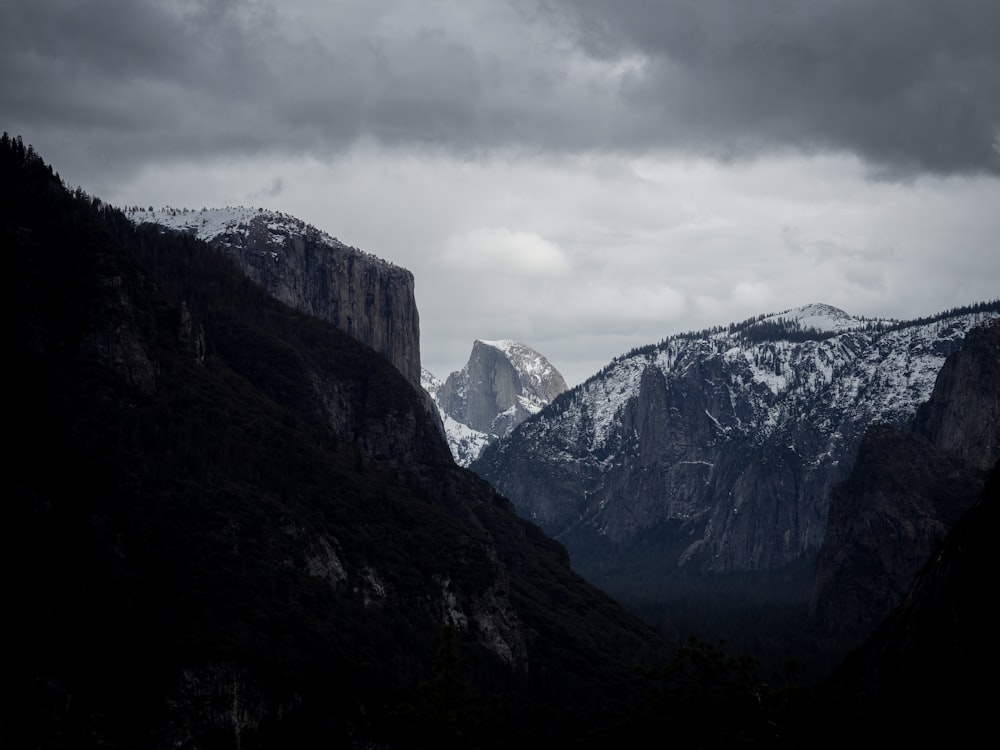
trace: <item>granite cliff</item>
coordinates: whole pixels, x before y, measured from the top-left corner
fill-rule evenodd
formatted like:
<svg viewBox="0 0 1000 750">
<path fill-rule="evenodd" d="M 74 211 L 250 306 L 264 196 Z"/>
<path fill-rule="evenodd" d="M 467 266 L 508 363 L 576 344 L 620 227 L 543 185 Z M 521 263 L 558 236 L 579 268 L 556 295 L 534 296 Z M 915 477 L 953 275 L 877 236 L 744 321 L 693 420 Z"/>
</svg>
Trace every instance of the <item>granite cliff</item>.
<svg viewBox="0 0 1000 750">
<path fill-rule="evenodd" d="M 415 301 L 413 275 L 407 270 L 345 244 L 296 218 L 277 212 L 238 207 L 221 209 L 183 210 L 167 208 L 156 210 L 132 209 L 129 214 L 135 222 L 155 224 L 191 233 L 215 247 L 231 258 L 246 275 L 282 302 L 331 323 L 384 356 L 416 387 L 420 388 L 419 318 Z"/>
<path fill-rule="evenodd" d="M 514 501 L 519 510 L 568 546 L 575 565 L 585 576 L 617 592 L 640 581 L 649 588 L 674 571 L 719 574 L 774 570 L 811 559 L 818 551 L 825 534 L 830 487 L 847 476 L 866 428 L 872 423 L 907 424 L 930 394 L 938 372 L 972 327 L 997 316 L 1000 304 L 989 303 L 910 322 L 862 319 L 825 305 L 814 305 L 701 332 L 673 336 L 618 358 L 590 380 L 568 392 L 485 451 L 471 467 Z"/>
<path fill-rule="evenodd" d="M 933 392 L 909 426 L 878 425 L 868 429 L 849 478 L 833 490 L 826 534 L 818 561 L 810 612 L 823 629 L 836 634 L 844 649 L 860 642 L 900 603 L 918 572 L 932 556 L 961 516 L 972 506 L 983 487 L 987 473 L 1000 459 L 1000 320 L 996 319 L 969 331 L 961 348 L 947 358 L 937 378 Z"/>
<path fill-rule="evenodd" d="M 537 351 L 525 344 L 508 340 L 475 340 L 467 363 L 460 371 L 452 372 L 443 384 L 428 372 L 424 374 L 423 385 L 437 404 L 453 454 L 457 462 L 466 466 L 476 459 L 486 445 L 511 433 L 514 428 L 530 416 L 537 413 L 567 389 L 563 376 Z"/>
</svg>

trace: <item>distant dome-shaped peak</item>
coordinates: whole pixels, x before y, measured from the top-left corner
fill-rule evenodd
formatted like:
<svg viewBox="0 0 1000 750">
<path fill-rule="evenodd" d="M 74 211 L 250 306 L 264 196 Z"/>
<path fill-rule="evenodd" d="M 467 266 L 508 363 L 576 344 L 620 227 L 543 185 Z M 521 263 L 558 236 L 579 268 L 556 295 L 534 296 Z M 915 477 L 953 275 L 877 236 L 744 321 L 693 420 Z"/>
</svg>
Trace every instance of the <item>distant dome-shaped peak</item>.
<svg viewBox="0 0 1000 750">
<path fill-rule="evenodd" d="M 843 310 L 834 306 L 824 303 L 812 303 L 794 309 L 791 311 L 799 317 L 818 316 L 847 319 L 852 317 Z"/>
<path fill-rule="evenodd" d="M 531 346 L 510 339 L 492 340 L 477 339 L 474 345 L 474 350 L 477 343 L 500 351 L 518 372 L 525 386 L 532 384 L 537 384 L 545 380 L 554 380 L 562 391 L 566 389 L 565 382 L 562 376 L 558 371 L 547 359 Z"/>
<path fill-rule="evenodd" d="M 858 321 L 850 315 L 841 309 L 825 303 L 812 303 L 774 315 L 771 319 L 798 323 L 804 329 L 810 329 L 820 331 L 835 331 L 847 329 L 857 325 Z"/>
</svg>

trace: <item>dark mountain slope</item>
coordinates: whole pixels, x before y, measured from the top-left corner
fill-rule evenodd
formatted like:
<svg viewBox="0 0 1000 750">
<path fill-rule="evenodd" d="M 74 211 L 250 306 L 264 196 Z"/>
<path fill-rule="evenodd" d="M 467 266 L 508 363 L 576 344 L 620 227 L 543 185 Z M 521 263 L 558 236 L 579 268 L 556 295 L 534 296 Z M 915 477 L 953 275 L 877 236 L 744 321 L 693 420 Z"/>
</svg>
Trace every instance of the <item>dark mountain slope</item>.
<svg viewBox="0 0 1000 750">
<path fill-rule="evenodd" d="M 998 572 L 995 549 L 1000 505 L 1000 463 L 974 506 L 965 514 L 916 579 L 905 598 L 864 646 L 851 655 L 828 686 L 825 696 L 831 717 L 830 746 L 837 746 L 844 737 L 886 738 L 895 743 L 919 740 L 921 744 L 940 742 L 953 746 L 978 743 L 993 732 L 997 690 L 994 682 L 1000 665 L 995 644 L 995 609 L 992 595 Z"/>
<path fill-rule="evenodd" d="M 598 741 L 609 722 L 637 715 L 646 686 L 631 669 L 663 652 L 657 636 L 571 572 L 565 550 L 520 518 L 489 485 L 456 466 L 415 390 L 385 360 L 332 326 L 291 310 L 270 298 L 215 251 L 192 238 L 150 227 L 136 229 L 126 216 L 79 192 L 72 194 L 31 150 L 5 137 L 0 148 L 0 241 L 5 260 L 3 318 L 8 349 L 0 370 L 11 404 L 3 466 L 2 579 L 6 612 L 0 745 L 25 747 L 278 747 L 359 746 L 374 740 L 391 746 L 504 745 L 549 735 Z"/>
<path fill-rule="evenodd" d="M 987 470 L 1000 458 L 1000 321 L 994 319 L 969 331 L 960 349 L 950 355 L 939 373 L 930 399 L 920 407 L 912 424 L 901 429 L 884 425 L 868 428 L 849 478 L 833 489 L 829 522 L 818 562 L 811 611 L 816 620 L 845 647 L 859 645 L 903 598 L 916 575 L 965 511 L 972 506 L 985 484 Z"/>
<path fill-rule="evenodd" d="M 511 435 L 489 446 L 471 467 L 513 501 L 517 510 L 567 546 L 575 569 L 647 619 L 708 638 L 721 637 L 737 649 L 779 663 L 786 655 L 823 650 L 808 630 L 816 561 L 827 532 L 831 488 L 848 478 L 866 430 L 875 423 L 906 427 L 932 392 L 938 372 L 970 330 L 1000 315 L 1000 301 L 993 300 L 908 322 L 859 318 L 821 303 L 681 336 L 629 352 L 519 425 Z M 809 659 L 809 671 L 829 668 L 821 659 Z M 968 383 L 980 377 L 971 371 L 958 377 Z M 988 395 L 996 382 L 986 379 L 981 391 Z"/>
<path fill-rule="evenodd" d="M 417 388 L 420 383 L 419 320 L 414 295 L 414 277 L 409 271 L 345 244 L 294 217 L 278 212 L 238 207 L 192 210 L 167 208 L 157 211 L 134 207 L 127 212 L 136 224 L 151 223 L 185 232 L 204 240 L 232 261 L 235 266 L 270 294 L 291 307 L 329 322 L 384 355 Z"/>
</svg>

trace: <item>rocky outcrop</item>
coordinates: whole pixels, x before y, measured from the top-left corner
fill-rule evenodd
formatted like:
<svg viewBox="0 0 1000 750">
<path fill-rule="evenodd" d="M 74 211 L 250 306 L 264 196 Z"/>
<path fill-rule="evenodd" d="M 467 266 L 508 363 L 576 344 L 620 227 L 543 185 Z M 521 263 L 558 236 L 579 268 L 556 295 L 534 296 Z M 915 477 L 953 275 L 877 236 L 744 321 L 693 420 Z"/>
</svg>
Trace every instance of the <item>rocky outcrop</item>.
<svg viewBox="0 0 1000 750">
<path fill-rule="evenodd" d="M 443 385 L 438 395 L 438 402 L 443 412 L 474 429 L 498 437 L 506 436 L 518 424 L 566 390 L 566 384 L 560 373 L 543 357 L 525 344 L 508 341 L 491 342 L 476 340 L 468 362 L 463 370 L 451 374 Z"/>
<path fill-rule="evenodd" d="M 828 526 L 818 561 L 811 611 L 818 625 L 838 636 L 845 648 L 860 642 L 901 601 L 916 575 L 963 513 L 972 505 L 984 484 L 987 470 L 1000 459 L 1000 321 L 994 320 L 969 332 L 961 349 L 947 359 L 938 376 L 931 398 L 921 407 L 911 426 L 904 428 L 875 427 L 868 430 L 849 478 L 832 492 Z"/>
<path fill-rule="evenodd" d="M 675 572 L 724 574 L 775 570 L 807 560 L 818 552 L 825 534 L 830 487 L 847 477 L 866 427 L 874 423 L 905 425 L 930 393 L 947 355 L 959 348 L 967 330 L 996 316 L 1000 305 L 993 303 L 910 323 L 864 320 L 822 304 L 696 333 L 675 336 L 627 354 L 486 449 L 471 467 L 513 500 L 520 510 L 568 547 L 577 570 L 613 591 L 643 575 L 654 580 Z"/>
<path fill-rule="evenodd" d="M 982 471 L 989 471 L 1000 455 L 1000 318 L 970 331 L 963 344 L 961 353 L 948 359 L 939 374 L 932 399 L 918 412 L 914 430 L 930 439 L 937 448 L 959 457 L 972 466 Z"/>
<path fill-rule="evenodd" d="M 345 244 L 291 216 L 268 211 L 238 208 L 194 211 L 165 209 L 157 211 L 133 211 L 130 216 L 138 223 L 153 223 L 190 232 L 207 241 L 233 259 L 242 271 L 276 298 L 292 307 L 329 322 L 385 356 L 418 389 L 420 384 L 419 318 L 415 301 L 413 274 L 407 270 Z"/>
<path fill-rule="evenodd" d="M 509 435 L 513 429 L 528 417 L 538 412 L 567 389 L 564 378 L 541 354 L 525 344 L 508 340 L 492 341 L 475 340 L 467 365 L 462 370 L 452 373 L 443 384 L 428 374 L 424 379 L 424 387 L 432 395 L 441 413 L 453 455 L 460 464 L 467 465 L 492 441 Z"/>
<path fill-rule="evenodd" d="M 98 284 L 98 304 L 94 304 L 94 312 L 87 318 L 88 334 L 83 347 L 92 350 L 101 364 L 116 372 L 133 388 L 147 396 L 155 393 L 157 386 L 157 367 L 148 354 L 149 347 L 138 324 L 135 307 L 128 295 L 123 277 L 117 274 L 100 280 Z"/>
<path fill-rule="evenodd" d="M 838 635 L 846 647 L 859 643 L 899 602 L 918 571 L 932 555 L 963 511 L 967 510 L 983 486 L 983 475 L 958 458 L 944 453 L 924 437 L 909 430 L 880 426 L 867 431 L 850 477 L 832 491 L 827 531 L 817 564 L 811 612 L 821 629 Z"/>
</svg>

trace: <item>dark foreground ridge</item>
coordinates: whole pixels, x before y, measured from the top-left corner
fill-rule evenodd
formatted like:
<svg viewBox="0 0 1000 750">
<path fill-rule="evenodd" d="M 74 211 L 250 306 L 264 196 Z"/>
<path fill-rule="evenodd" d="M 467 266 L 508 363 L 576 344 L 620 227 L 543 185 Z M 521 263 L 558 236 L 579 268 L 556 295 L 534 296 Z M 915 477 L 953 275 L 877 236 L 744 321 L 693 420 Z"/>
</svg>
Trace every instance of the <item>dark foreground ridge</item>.
<svg viewBox="0 0 1000 750">
<path fill-rule="evenodd" d="M 443 438 L 412 385 L 383 358 L 337 328 L 274 301 L 214 249 L 188 235 L 134 225 L 125 214 L 78 190 L 70 192 L 31 148 L 5 135 L 0 144 L 0 242 L 7 264 L 3 299 L 8 348 L 0 369 L 11 403 L 3 465 L 2 581 L 7 635 L 1 652 L 0 746 L 33 748 L 223 748 L 636 746 L 652 737 L 704 747 L 799 746 L 833 718 L 795 684 L 795 669 L 764 678 L 754 660 L 731 657 L 704 641 L 672 644 L 571 571 L 565 549 L 521 518 L 490 485 L 454 464 Z"/>
<path fill-rule="evenodd" d="M 0 153 L 0 229 L 7 266 L 4 295 L 8 348 L 2 368 L 4 390 L 18 402 L 7 423 L 12 440 L 4 456 L 3 582 L 7 620 L 0 744 L 7 747 L 325 747 L 377 741 L 392 746 L 504 744 L 553 733 L 584 736 L 626 712 L 642 689 L 634 668 L 662 660 L 667 646 L 653 631 L 571 572 L 565 550 L 519 517 L 489 485 L 456 465 L 415 389 L 386 360 L 333 326 L 275 302 L 215 250 L 187 235 L 134 225 L 124 214 L 79 191 L 69 193 L 48 166 L 17 139 L 5 138 Z"/>
</svg>

